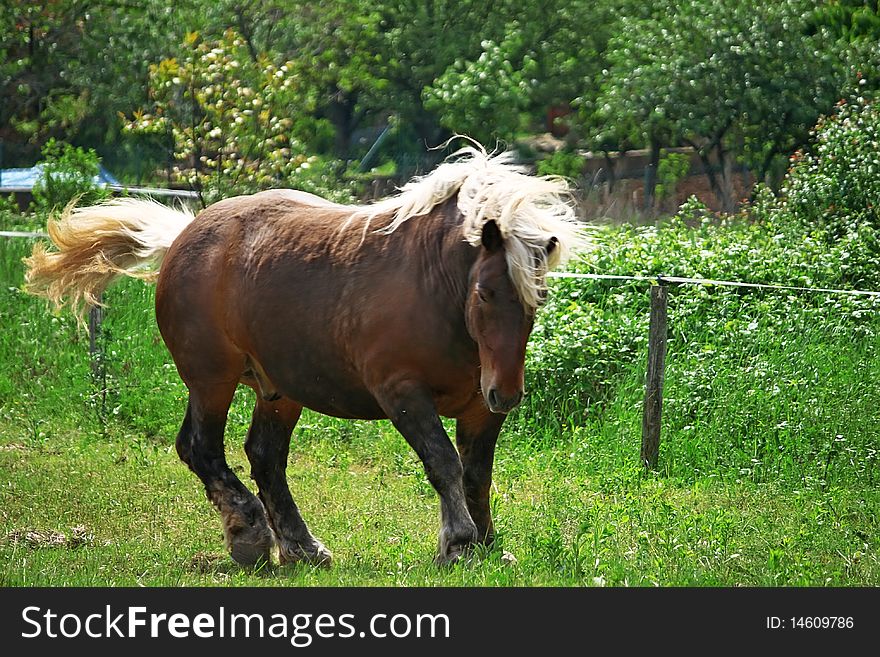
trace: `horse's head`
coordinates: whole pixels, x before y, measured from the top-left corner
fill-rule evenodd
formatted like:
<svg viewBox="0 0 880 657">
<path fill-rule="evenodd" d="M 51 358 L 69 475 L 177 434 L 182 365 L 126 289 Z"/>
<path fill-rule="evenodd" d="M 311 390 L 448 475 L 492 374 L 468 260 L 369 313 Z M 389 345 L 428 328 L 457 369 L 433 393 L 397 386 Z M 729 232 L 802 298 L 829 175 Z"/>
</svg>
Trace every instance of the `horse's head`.
<svg viewBox="0 0 880 657">
<path fill-rule="evenodd" d="M 469 333 L 478 345 L 481 368 L 481 390 L 488 407 L 493 413 L 508 413 L 520 403 L 524 389 L 524 366 L 527 341 L 534 323 L 534 310 L 523 303 L 510 274 L 503 238 L 497 224 L 490 220 L 483 226 L 480 253 L 471 271 L 466 308 L 466 319 Z M 556 239 L 552 238 L 546 246 L 548 254 L 556 248 Z"/>
</svg>

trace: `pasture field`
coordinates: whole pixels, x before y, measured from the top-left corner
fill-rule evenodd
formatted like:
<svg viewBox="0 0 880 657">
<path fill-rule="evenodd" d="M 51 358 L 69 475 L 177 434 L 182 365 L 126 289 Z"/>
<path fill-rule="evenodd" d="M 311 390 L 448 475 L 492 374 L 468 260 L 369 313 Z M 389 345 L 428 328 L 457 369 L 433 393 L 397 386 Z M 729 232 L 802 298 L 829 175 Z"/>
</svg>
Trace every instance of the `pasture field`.
<svg viewBox="0 0 880 657">
<path fill-rule="evenodd" d="M 880 586 L 880 302 L 871 298 L 683 287 L 672 290 L 660 468 L 646 474 L 638 463 L 648 310 L 646 286 L 571 279 L 552 281 L 550 302 L 540 313 L 530 345 L 527 400 L 508 420 L 497 451 L 493 500 L 498 540 L 495 548 L 451 569 L 433 567 L 439 504 L 413 452 L 388 423 L 343 422 L 305 412 L 294 435 L 288 473 L 292 491 L 311 529 L 335 554 L 333 569 L 268 567 L 256 572 L 237 567 L 224 552 L 219 521 L 194 475 L 179 461 L 172 444 L 184 412 L 186 392 L 157 333 L 152 310 L 153 288 L 131 280 L 110 289 L 102 339 L 107 378 L 95 381 L 87 352 L 88 338 L 68 315 L 56 315 L 20 290 L 27 240 L 2 240 L 0 255 L 0 586 L 295 586 L 299 585 L 468 586 L 827 586 Z M 860 276 L 852 254 L 759 221 L 686 221 L 681 216 L 654 227 L 605 227 L 597 233 L 598 250 L 577 267 L 602 273 L 683 275 L 808 285 L 869 286 L 876 282 Z M 249 482 L 242 444 L 254 396 L 242 388 L 231 411 L 226 443 L 230 464 Z"/>
</svg>

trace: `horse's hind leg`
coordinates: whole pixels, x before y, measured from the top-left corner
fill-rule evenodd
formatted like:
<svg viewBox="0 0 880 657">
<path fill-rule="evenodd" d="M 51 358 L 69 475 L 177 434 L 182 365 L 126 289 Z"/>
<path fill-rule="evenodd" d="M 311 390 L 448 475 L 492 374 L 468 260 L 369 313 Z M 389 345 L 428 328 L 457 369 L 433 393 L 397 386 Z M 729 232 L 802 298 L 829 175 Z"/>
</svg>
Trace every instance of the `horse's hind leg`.
<svg viewBox="0 0 880 657">
<path fill-rule="evenodd" d="M 242 483 L 230 469 L 226 461 L 223 440 L 228 410 L 236 387 L 235 383 L 190 386 L 190 397 L 185 418 L 176 443 L 179 456 L 204 483 L 208 499 L 215 505 L 222 515 L 225 541 L 233 559 L 244 566 L 268 561 L 273 543 L 273 538 L 261 503 Z"/>
<path fill-rule="evenodd" d="M 331 552 L 311 534 L 302 518 L 289 490 L 286 479 L 286 470 L 291 434 L 303 407 L 287 399 L 270 400 L 258 397 L 245 445 L 245 449 L 252 467 L 252 477 L 256 481 L 260 496 L 277 539 L 279 548 L 279 559 L 282 564 L 299 561 L 329 566 L 331 561 Z"/>
</svg>

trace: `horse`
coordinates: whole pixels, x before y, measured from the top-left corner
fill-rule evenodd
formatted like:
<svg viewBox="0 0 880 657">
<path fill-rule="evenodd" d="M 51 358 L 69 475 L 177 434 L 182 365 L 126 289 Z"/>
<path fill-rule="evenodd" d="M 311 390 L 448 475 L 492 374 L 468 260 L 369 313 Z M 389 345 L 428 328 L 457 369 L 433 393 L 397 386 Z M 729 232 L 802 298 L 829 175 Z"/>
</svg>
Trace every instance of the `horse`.
<svg viewBox="0 0 880 657">
<path fill-rule="evenodd" d="M 224 199 L 194 214 L 149 200 L 115 199 L 92 207 L 68 208 L 47 227 L 54 249 L 38 244 L 27 262 L 26 289 L 84 314 L 113 280 L 124 275 L 156 281 L 155 312 L 159 330 L 188 392 L 188 403 L 175 446 L 180 458 L 203 482 L 207 497 L 220 512 L 226 546 L 233 560 L 245 566 L 269 562 L 275 549 L 279 564 L 302 562 L 329 566 L 332 554 L 309 530 L 288 488 L 286 471 L 291 435 L 303 408 L 341 418 L 390 421 L 417 454 L 441 504 L 437 564 L 456 562 L 476 544 L 492 545 L 494 534 L 489 498 L 496 441 L 506 417 L 523 398 L 525 353 L 536 312 L 546 294 L 546 274 L 590 242 L 573 210 L 569 188 L 562 178 L 530 176 L 510 153 L 490 154 L 478 144 L 463 147 L 426 176 L 416 177 L 389 197 L 368 205 L 340 205 L 301 191 L 278 189 Z M 228 466 L 224 453 L 224 434 L 229 406 L 239 383 L 255 390 L 256 402 L 244 447 L 259 494 L 255 496 Z M 443 427 L 441 416 L 455 419 L 455 448 Z"/>
</svg>

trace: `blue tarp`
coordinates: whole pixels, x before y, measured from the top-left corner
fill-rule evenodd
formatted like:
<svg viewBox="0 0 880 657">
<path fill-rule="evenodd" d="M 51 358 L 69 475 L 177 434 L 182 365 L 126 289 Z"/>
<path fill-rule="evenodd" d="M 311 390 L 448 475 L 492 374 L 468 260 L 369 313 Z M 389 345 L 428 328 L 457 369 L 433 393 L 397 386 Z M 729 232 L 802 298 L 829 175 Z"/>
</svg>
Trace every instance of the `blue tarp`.
<svg viewBox="0 0 880 657">
<path fill-rule="evenodd" d="M 0 169 L 0 191 L 7 188 L 22 189 L 32 189 L 36 183 L 42 176 L 43 164 L 38 164 L 33 167 L 27 168 Z M 99 186 L 114 185 L 119 185 L 118 180 L 101 165 L 98 175 L 94 179 L 95 184 Z"/>
</svg>

